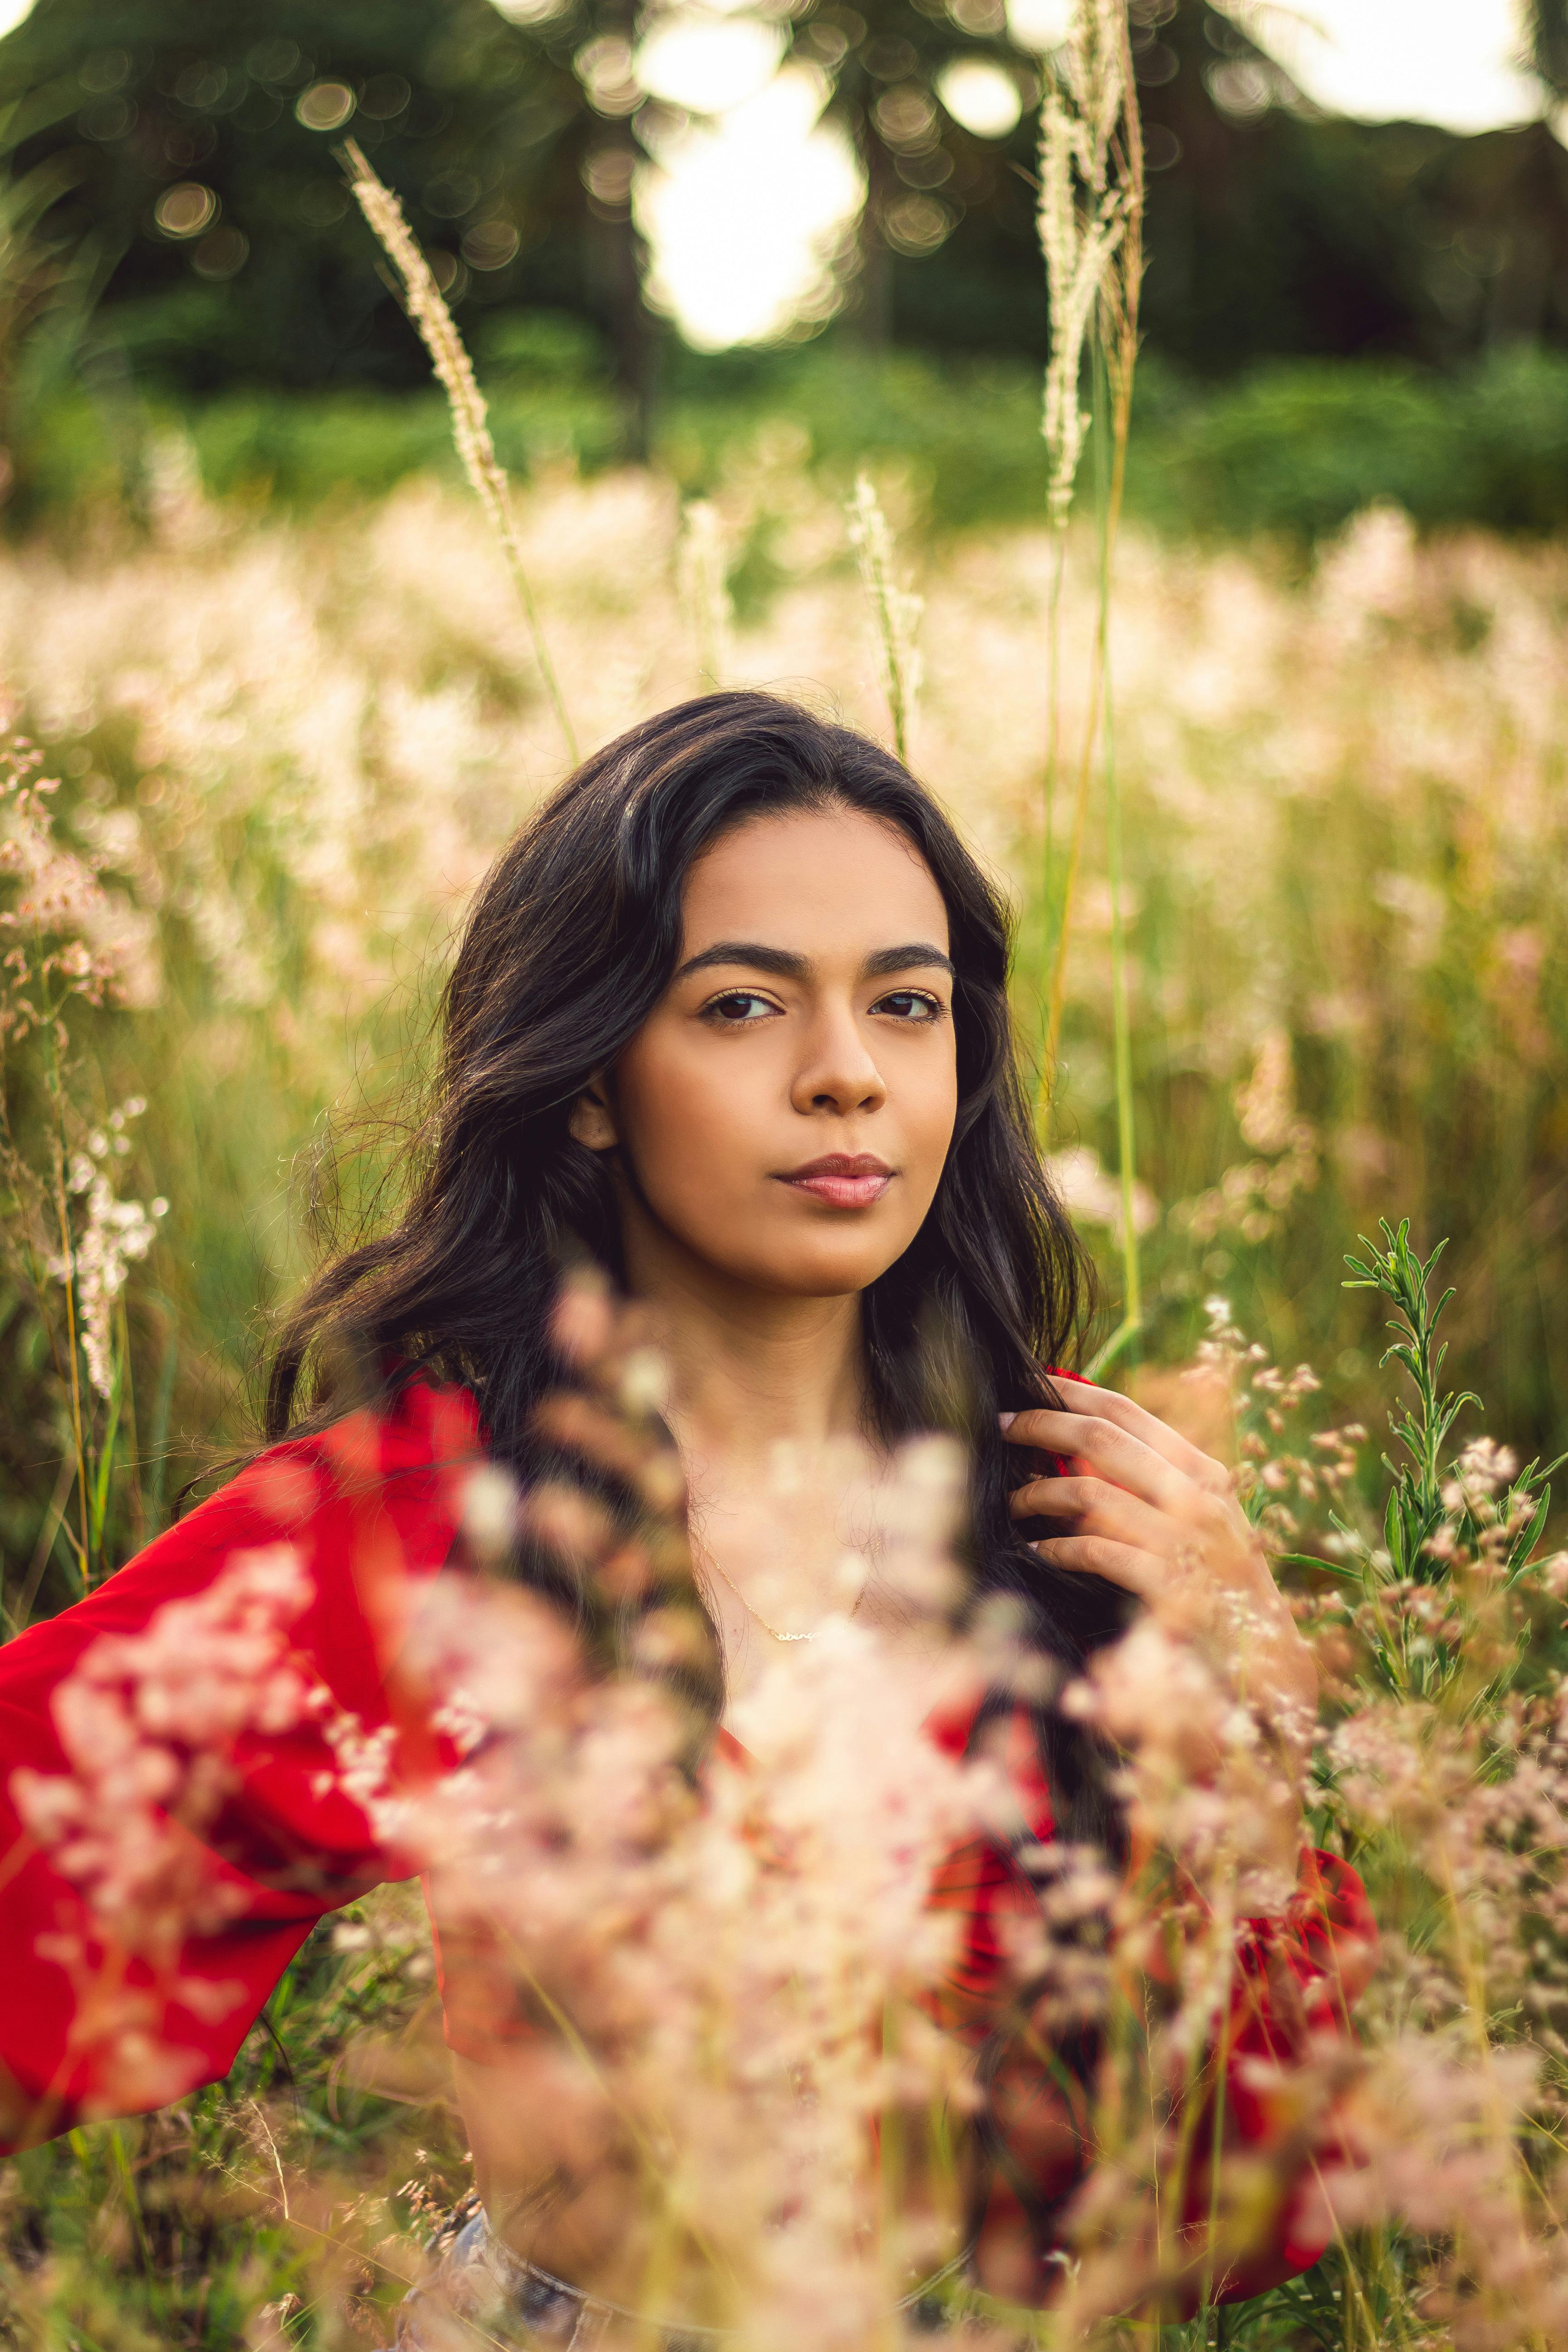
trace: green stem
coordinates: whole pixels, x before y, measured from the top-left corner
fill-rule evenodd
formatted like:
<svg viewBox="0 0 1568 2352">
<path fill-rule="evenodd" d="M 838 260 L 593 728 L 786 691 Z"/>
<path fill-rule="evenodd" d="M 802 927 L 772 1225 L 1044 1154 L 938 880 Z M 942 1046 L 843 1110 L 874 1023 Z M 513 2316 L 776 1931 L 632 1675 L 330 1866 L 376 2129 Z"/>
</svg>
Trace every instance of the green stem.
<svg viewBox="0 0 1568 2352">
<path fill-rule="evenodd" d="M 1066 524 L 1058 522 L 1055 529 L 1047 614 L 1047 725 L 1041 814 L 1041 910 L 1046 969 L 1051 969 L 1058 961 L 1061 926 L 1066 915 L 1066 894 L 1059 907 L 1055 863 L 1055 806 L 1060 762 L 1061 719 L 1061 633 L 1066 549 Z M 1048 1025 L 1042 1067 L 1042 1094 L 1048 1084 L 1055 1041 Z"/>
<path fill-rule="evenodd" d="M 148 1537 L 161 1532 L 164 1515 L 168 1454 L 168 1433 L 179 1363 L 177 1316 L 171 1307 L 149 1440 L 149 1474 L 144 1503 Z"/>
<path fill-rule="evenodd" d="M 1131 1057 L 1131 1037 L 1123 901 L 1123 856 L 1121 803 L 1114 721 L 1110 633 L 1111 562 L 1127 434 L 1126 404 L 1119 403 L 1113 419 L 1102 341 L 1097 334 L 1093 351 L 1096 467 L 1100 517 L 1099 603 L 1097 640 L 1110 903 L 1114 1066 L 1124 1276 L 1124 1325 L 1133 1333 L 1142 1320 L 1142 1285 L 1136 1215 L 1136 1144 Z"/>
<path fill-rule="evenodd" d="M 81 1526 L 79 1570 L 84 1595 L 90 1591 L 93 1550 L 90 1526 L 90 1484 L 87 1430 L 82 1394 L 77 1261 L 66 1189 L 68 1150 L 65 1124 L 64 1088 L 52 1008 L 43 1026 L 49 1039 L 48 1090 L 55 1117 L 55 1204 L 66 1276 L 62 1286 L 65 1298 L 72 1432 Z"/>
<path fill-rule="evenodd" d="M 151 2274 L 153 2268 L 153 2256 L 134 2179 L 125 2144 L 122 2126 L 117 2123 L 110 2126 L 109 2137 L 116 2171 L 119 2177 L 128 2214 L 144 2269 Z"/>
</svg>

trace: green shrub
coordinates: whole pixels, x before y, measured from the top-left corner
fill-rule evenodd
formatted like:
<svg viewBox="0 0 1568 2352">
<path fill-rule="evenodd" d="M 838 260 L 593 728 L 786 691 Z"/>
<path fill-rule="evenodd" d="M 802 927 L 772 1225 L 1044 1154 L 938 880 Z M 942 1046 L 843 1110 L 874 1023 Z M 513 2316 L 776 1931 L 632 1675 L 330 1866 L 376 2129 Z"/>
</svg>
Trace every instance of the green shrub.
<svg viewBox="0 0 1568 2352">
<path fill-rule="evenodd" d="M 1165 399 L 1166 415 L 1133 440 L 1130 492 L 1133 509 L 1167 530 L 1231 537 L 1266 530 L 1305 541 L 1339 527 L 1352 513 L 1377 500 L 1395 501 L 1426 529 L 1474 524 L 1506 531 L 1553 531 L 1568 525 L 1568 357 L 1524 347 L 1500 352 L 1476 371 L 1447 377 L 1373 363 L 1315 362 L 1274 365 L 1217 393 Z"/>
<path fill-rule="evenodd" d="M 1128 485 L 1129 511 L 1168 535 L 1215 539 L 1271 534 L 1304 547 L 1375 500 L 1395 501 L 1425 530 L 1472 525 L 1514 533 L 1550 533 L 1568 526 L 1568 355 L 1514 346 L 1465 374 L 1440 375 L 1381 362 L 1280 362 L 1215 389 L 1148 361 L 1142 366 Z M 1040 516 L 1046 476 L 1037 370 L 1018 361 L 952 362 L 908 349 L 879 352 L 829 339 L 804 350 L 700 356 L 671 349 L 654 422 L 654 457 L 689 495 L 711 490 L 756 447 L 784 447 L 789 462 L 844 489 L 862 458 L 906 471 L 915 507 L 939 533 Z M 191 435 L 207 488 L 220 497 L 268 495 L 293 508 L 381 495 L 409 474 L 454 469 L 441 396 L 361 391 L 304 396 L 238 390 L 187 408 L 94 378 L 94 391 L 54 389 L 13 432 L 14 525 L 117 496 L 136 506 L 150 433 L 178 419 Z M 479 352 L 500 456 L 520 479 L 563 462 L 588 474 L 626 458 L 630 416 L 597 341 L 580 320 L 548 312 L 496 318 Z"/>
</svg>

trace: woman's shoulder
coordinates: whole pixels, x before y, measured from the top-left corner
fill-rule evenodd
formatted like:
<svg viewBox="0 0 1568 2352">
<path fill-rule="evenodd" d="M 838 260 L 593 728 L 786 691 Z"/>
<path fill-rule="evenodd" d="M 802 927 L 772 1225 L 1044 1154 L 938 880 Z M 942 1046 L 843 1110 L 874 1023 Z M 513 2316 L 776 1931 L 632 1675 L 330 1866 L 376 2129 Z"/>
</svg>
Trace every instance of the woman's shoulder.
<svg viewBox="0 0 1568 2352">
<path fill-rule="evenodd" d="M 306 1479 L 316 1499 L 329 1493 L 345 1500 L 379 1498 L 389 1503 L 426 1480 L 471 1469 L 483 1456 L 487 1439 L 474 1397 L 466 1387 L 412 1371 L 392 1381 L 382 1397 L 320 1423 L 310 1423 L 251 1459 L 232 1482 L 209 1499 L 216 1504 L 241 1487 L 255 1487 L 284 1508 L 295 1483 Z"/>
<path fill-rule="evenodd" d="M 418 1376 L 400 1381 L 384 1401 L 288 1437 L 250 1459 L 227 1482 L 172 1524 L 79 1602 L 15 1638 L 3 1652 L 10 1680 L 20 1672 L 50 1677 L 67 1667 L 88 1642 L 101 1635 L 138 1633 L 162 1607 L 205 1592 L 226 1570 L 268 1553 L 288 1554 L 306 1580 L 310 1597 L 300 1630 L 313 1646 L 379 1647 L 400 1591 L 440 1569 L 449 1555 L 459 1527 L 466 1478 L 483 1458 L 484 1433 L 474 1401 L 467 1390 Z"/>
<path fill-rule="evenodd" d="M 251 1458 L 227 1482 L 167 1530 L 149 1550 L 205 1550 L 216 1541 L 259 1540 L 314 1544 L 330 1528 L 369 1536 L 379 1527 L 414 1536 L 422 1519 L 433 1512 L 441 1524 L 456 1518 L 463 1479 L 484 1457 L 485 1435 L 473 1397 L 466 1388 L 416 1374 L 396 1381 L 383 1397 L 315 1426 L 307 1425 Z"/>
</svg>

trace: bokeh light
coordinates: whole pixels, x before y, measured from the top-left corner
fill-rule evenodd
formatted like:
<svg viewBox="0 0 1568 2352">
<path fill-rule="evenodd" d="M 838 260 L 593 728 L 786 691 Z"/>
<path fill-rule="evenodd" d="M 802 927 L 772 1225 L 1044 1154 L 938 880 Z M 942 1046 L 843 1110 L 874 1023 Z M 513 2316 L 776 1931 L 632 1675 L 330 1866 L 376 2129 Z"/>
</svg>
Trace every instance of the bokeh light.
<svg viewBox="0 0 1568 2352">
<path fill-rule="evenodd" d="M 701 350 L 773 338 L 830 316 L 839 299 L 835 264 L 864 201 L 864 173 L 846 132 L 820 120 L 829 86 L 816 68 L 786 64 L 759 93 L 707 123 L 693 122 L 660 140 L 657 160 L 637 173 L 636 215 L 652 250 L 649 300 L 674 317 L 687 339 Z"/>
<path fill-rule="evenodd" d="M 1006 23 L 1011 37 L 1019 47 L 1043 54 L 1061 45 L 1070 29 L 1072 16 L 1071 0 L 1006 0 Z"/>
<path fill-rule="evenodd" d="M 704 349 L 812 328 L 836 308 L 835 274 L 864 197 L 863 173 L 844 132 L 820 120 L 828 89 L 818 68 L 781 60 L 786 35 L 778 17 L 757 15 L 752 0 L 682 0 L 646 15 L 640 42 L 610 34 L 587 41 L 574 61 L 592 107 L 610 120 L 629 118 L 651 97 L 676 115 L 654 134 L 655 162 L 637 174 L 637 216 L 654 250 L 652 297 Z M 1468 132 L 1542 112 L 1542 89 L 1521 67 L 1521 0 L 1219 0 L 1319 105 L 1366 120 L 1411 117 Z M 973 136 L 999 140 L 1016 126 L 1026 93 L 998 60 L 973 54 L 952 58 L 936 78 L 936 93 L 948 115 Z M 156 222 L 166 236 L 204 245 L 197 268 L 215 278 L 234 274 L 247 248 L 237 226 L 216 226 L 216 202 L 183 183 L 161 197 Z M 295 100 L 300 121 L 321 133 L 341 130 L 359 110 L 373 120 L 396 111 L 407 85 L 385 75 L 359 90 L 335 79 L 311 82 Z M 914 257 L 936 249 L 956 216 L 925 180 L 886 207 L 882 228 L 896 249 Z M 1005 0 L 1008 33 L 1017 47 L 1043 56 L 1069 31 L 1073 0 Z M 499 217 L 470 224 L 461 242 L 465 266 L 479 272 L 504 269 L 519 250 L 516 224 Z M 1244 120 L 1263 112 L 1274 93 L 1243 59 L 1215 66 L 1226 110 Z M 624 217 L 631 163 L 619 148 L 584 161 L 592 202 Z M 511 20 L 536 26 L 563 13 L 564 0 L 494 0 Z M 0 0 L 0 34 L 26 16 L 29 0 Z M 913 88 L 883 91 L 878 112 L 915 102 Z M 623 175 L 613 189 L 597 184 L 610 171 Z M 910 143 L 881 125 L 895 147 Z"/>
<path fill-rule="evenodd" d="M 1016 79 L 997 64 L 976 57 L 953 59 L 936 77 L 937 94 L 946 110 L 961 126 L 978 137 L 1002 138 L 1016 125 L 1022 111 L 1022 96 Z"/>
<path fill-rule="evenodd" d="M 164 235 L 175 239 L 186 239 L 201 236 L 212 224 L 218 212 L 218 201 L 213 190 L 199 183 L 178 183 L 163 191 L 154 208 L 154 221 Z"/>
<path fill-rule="evenodd" d="M 1542 112 L 1542 88 L 1518 63 L 1523 42 L 1522 8 L 1513 0 L 1313 0 L 1305 7 L 1291 0 L 1218 0 L 1252 37 L 1284 66 L 1303 91 L 1322 107 L 1365 120 L 1414 119 L 1468 133 L 1531 119 Z M 1022 0 L 1022 5 L 1045 5 L 1045 0 Z"/>
<path fill-rule="evenodd" d="M 715 115 L 729 111 L 757 95 L 775 74 L 782 54 L 783 34 L 777 26 L 750 16 L 713 16 L 705 11 L 681 10 L 658 17 L 636 51 L 635 70 L 639 86 L 651 96 L 694 114 Z"/>
<path fill-rule="evenodd" d="M 345 83 L 333 80 L 322 80 L 313 84 L 300 96 L 295 108 L 296 117 L 303 126 L 313 131 L 327 132 L 342 128 L 353 114 L 357 102 L 356 92 Z"/>
<path fill-rule="evenodd" d="M 608 117 L 625 117 L 636 111 L 645 94 L 634 73 L 631 44 L 618 36 L 605 35 L 586 43 L 576 51 L 573 64 L 590 103 L 595 110 Z"/>
</svg>

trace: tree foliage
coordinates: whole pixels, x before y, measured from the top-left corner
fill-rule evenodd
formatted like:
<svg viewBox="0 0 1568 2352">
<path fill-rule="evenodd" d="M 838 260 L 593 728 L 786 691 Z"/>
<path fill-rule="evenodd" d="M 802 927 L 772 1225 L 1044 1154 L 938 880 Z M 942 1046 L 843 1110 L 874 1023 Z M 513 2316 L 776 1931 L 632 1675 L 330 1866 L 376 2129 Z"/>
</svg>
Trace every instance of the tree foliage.
<svg viewBox="0 0 1568 2352">
<path fill-rule="evenodd" d="M 481 0 L 378 0 L 371 9 L 338 0 L 277 0 L 262 18 L 242 0 L 44 0 L 0 50 L 0 91 L 20 101 L 12 130 L 23 164 L 57 154 L 71 184 L 56 209 L 55 230 L 89 247 L 106 282 L 115 339 L 136 358 L 194 385 L 237 378 L 301 384 L 349 379 L 419 381 L 421 358 L 383 279 L 332 150 L 348 126 L 407 202 L 416 226 L 452 291 L 491 300 L 569 293 L 576 274 L 569 250 L 580 213 L 571 146 L 583 107 L 569 59 Z"/>
<path fill-rule="evenodd" d="M 222 386 L 408 385 L 424 381 L 424 359 L 346 195 L 334 149 L 350 130 L 400 198 L 471 339 L 485 351 L 485 312 L 569 311 L 593 326 L 646 417 L 666 335 L 642 306 L 633 174 L 679 121 L 635 85 L 631 0 L 276 0 L 262 18 L 241 0 L 42 0 L 0 47 L 0 105 L 9 100 L 14 193 L 79 319 L 97 306 L 87 364 L 199 394 Z M 1417 124 L 1363 125 L 1321 116 L 1230 16 L 1200 0 L 1133 0 L 1134 47 L 1150 164 L 1145 330 L 1150 347 L 1192 373 L 1222 377 L 1268 360 L 1370 354 L 1442 365 L 1511 339 L 1568 341 L 1568 156 L 1543 123 L 1468 139 Z M 1047 63 L 1018 47 L 997 0 L 793 0 L 779 20 L 789 50 L 824 75 L 829 110 L 859 148 L 869 192 L 845 287 L 845 333 L 934 349 L 1044 353 L 1049 327 L 1034 217 L 1034 107 Z M 944 70 L 959 58 L 984 58 L 1015 81 L 1021 116 L 1002 136 L 976 136 L 942 103 Z M 1544 83 L 1563 86 L 1564 0 L 1533 0 L 1534 55 Z"/>
</svg>

